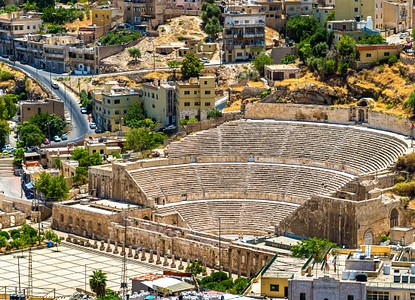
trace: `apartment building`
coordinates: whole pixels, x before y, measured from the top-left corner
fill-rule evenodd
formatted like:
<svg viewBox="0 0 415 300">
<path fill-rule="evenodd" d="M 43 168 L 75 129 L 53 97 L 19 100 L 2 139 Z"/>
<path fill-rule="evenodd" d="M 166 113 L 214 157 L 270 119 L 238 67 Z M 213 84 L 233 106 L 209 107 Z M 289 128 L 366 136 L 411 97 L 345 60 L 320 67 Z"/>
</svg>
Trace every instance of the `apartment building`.
<svg viewBox="0 0 415 300">
<path fill-rule="evenodd" d="M 336 5 L 336 11 L 335 16 L 336 20 L 351 20 L 355 19 L 358 21 L 372 17 L 374 26 L 373 29 L 383 29 L 383 11 L 384 13 L 383 4 L 384 0 L 336 0 L 335 7 Z"/>
<path fill-rule="evenodd" d="M 265 49 L 265 14 L 261 12 L 255 13 L 247 13 L 242 10 L 237 11 L 230 11 L 224 14 L 225 17 L 223 35 L 224 43 L 223 47 L 225 54 L 225 62 L 245 61 L 253 59 Z"/>
<path fill-rule="evenodd" d="M 215 76 L 202 76 L 198 78 L 192 78 L 188 81 L 184 82 L 176 82 L 176 104 L 178 121 L 185 119 L 197 118 L 200 120 L 207 120 L 207 112 L 215 108 Z"/>
<path fill-rule="evenodd" d="M 302 4 L 301 0 L 285 0 L 284 3 L 285 8 L 285 12 L 286 18 L 288 18 L 294 16 L 302 15 Z"/>
<path fill-rule="evenodd" d="M 379 34 L 379 30 L 374 30 L 370 29 L 372 22 L 369 16 L 367 21 L 362 21 L 358 22 L 355 20 L 330 21 L 327 22 L 327 28 L 329 32 L 333 32 L 334 34 L 333 42 L 338 43 L 343 35 L 347 35 L 353 38 L 358 42 L 362 36 L 369 34 Z"/>
<path fill-rule="evenodd" d="M 65 120 L 64 109 L 64 102 L 60 100 L 54 99 L 44 99 L 46 100 L 32 101 L 23 101 L 19 102 L 19 122 L 22 123 L 27 121 L 33 116 L 37 114 L 43 113 L 54 114 Z"/>
<path fill-rule="evenodd" d="M 163 125 L 176 124 L 176 105 L 175 92 L 176 88 L 175 84 L 171 82 L 167 83 L 161 83 L 158 81 L 154 83 L 143 83 L 141 89 L 142 87 L 142 100 L 146 114 L 150 118 L 154 119 L 158 123 Z"/>
<path fill-rule="evenodd" d="M 258 3 L 261 7 L 261 12 L 265 13 L 265 18 L 266 26 L 270 27 L 274 29 L 279 30 L 284 26 L 286 19 L 285 20 L 285 15 L 283 9 L 283 5 L 282 1 L 264 0 L 259 0 Z"/>
<path fill-rule="evenodd" d="M 104 130 L 113 132 L 121 129 L 124 124 L 124 120 L 127 115 L 129 109 L 136 103 L 140 101 L 140 94 L 133 89 L 119 86 L 117 81 L 107 81 L 102 88 L 103 89 L 93 91 L 93 109 L 92 114 L 97 125 Z"/>
<path fill-rule="evenodd" d="M 324 25 L 326 22 L 328 16 L 331 12 L 335 12 L 335 7 L 333 6 L 314 6 L 312 10 L 312 14 L 313 18 L 317 20 L 321 26 L 325 26 Z"/>
<path fill-rule="evenodd" d="M 390 30 L 394 32 L 400 32 L 405 31 L 412 28 L 413 20 L 412 21 L 413 11 L 413 1 L 407 0 L 388 0 L 383 2 L 383 20 L 384 28 Z"/>
<path fill-rule="evenodd" d="M 98 27 L 103 27 L 103 29 L 104 33 L 108 32 L 112 27 L 113 21 L 116 19 L 117 15 L 122 15 L 122 10 L 118 8 L 114 7 L 110 7 L 102 6 L 91 9 L 91 18 L 92 24 L 94 24 Z"/>
<path fill-rule="evenodd" d="M 29 34 L 35 34 L 39 32 L 42 27 L 42 21 L 38 15 L 32 15 L 15 12 L 13 13 L 0 14 L 0 53 L 6 55 L 13 56 L 14 54 L 13 39 L 15 38 L 22 37 Z"/>
</svg>

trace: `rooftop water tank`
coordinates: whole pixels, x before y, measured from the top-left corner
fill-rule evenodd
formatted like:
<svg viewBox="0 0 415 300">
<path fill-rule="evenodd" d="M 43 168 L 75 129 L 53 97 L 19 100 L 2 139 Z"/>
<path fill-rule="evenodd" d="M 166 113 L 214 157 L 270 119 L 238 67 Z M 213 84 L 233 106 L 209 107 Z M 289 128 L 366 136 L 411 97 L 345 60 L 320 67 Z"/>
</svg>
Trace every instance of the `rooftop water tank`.
<svg viewBox="0 0 415 300">
<path fill-rule="evenodd" d="M 411 270 L 411 274 L 415 275 L 415 264 L 411 264 L 410 269 Z"/>
<path fill-rule="evenodd" d="M 366 27 L 369 29 L 373 30 L 373 21 L 371 16 L 368 16 L 367 18 Z"/>
<path fill-rule="evenodd" d="M 389 264 L 385 264 L 383 270 L 384 275 L 390 275 L 391 267 L 391 265 Z"/>
<path fill-rule="evenodd" d="M 342 273 L 342 280 L 348 280 L 349 278 L 349 271 L 347 270 L 343 270 Z"/>
<path fill-rule="evenodd" d="M 350 280 L 355 280 L 356 278 L 357 273 L 356 270 L 350 270 L 349 279 Z"/>
</svg>

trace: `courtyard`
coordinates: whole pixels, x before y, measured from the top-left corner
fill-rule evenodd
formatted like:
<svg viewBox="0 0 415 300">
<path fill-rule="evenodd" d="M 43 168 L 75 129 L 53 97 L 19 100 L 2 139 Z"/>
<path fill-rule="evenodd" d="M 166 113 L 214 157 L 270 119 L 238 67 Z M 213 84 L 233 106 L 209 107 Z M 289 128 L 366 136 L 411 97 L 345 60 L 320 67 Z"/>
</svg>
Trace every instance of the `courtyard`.
<svg viewBox="0 0 415 300">
<path fill-rule="evenodd" d="M 53 296 L 54 292 L 57 298 L 72 295 L 76 288 L 84 289 L 86 283 L 86 289 L 90 291 L 89 284 L 89 277 L 94 270 L 101 269 L 107 274 L 107 287 L 115 291 L 119 291 L 120 287 L 122 266 L 122 257 L 118 255 L 107 254 L 88 249 L 84 249 L 74 245 L 64 244 L 59 246 L 59 252 L 54 248 L 36 249 L 32 251 L 32 271 L 34 295 L 45 296 Z M 29 253 L 27 250 L 21 253 L 16 253 L 12 255 L 0 255 L 0 293 L 4 293 L 7 286 L 7 293 L 13 293 L 18 290 L 19 284 L 18 259 L 20 267 L 20 280 L 22 292 L 28 285 L 28 269 Z M 162 269 L 155 266 L 151 266 L 129 259 L 127 261 L 127 279 L 143 274 L 160 271 Z M 128 281 L 130 288 L 132 284 Z"/>
</svg>

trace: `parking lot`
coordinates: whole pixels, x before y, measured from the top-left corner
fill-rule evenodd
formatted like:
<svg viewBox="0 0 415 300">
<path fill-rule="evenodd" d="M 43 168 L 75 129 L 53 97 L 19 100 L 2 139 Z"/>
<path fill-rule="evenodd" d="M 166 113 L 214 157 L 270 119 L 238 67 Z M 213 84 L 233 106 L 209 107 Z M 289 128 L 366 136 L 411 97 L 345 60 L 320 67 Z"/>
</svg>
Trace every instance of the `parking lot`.
<svg viewBox="0 0 415 300">
<path fill-rule="evenodd" d="M 32 257 L 33 265 L 32 269 L 34 294 L 40 294 L 55 288 L 56 297 L 73 295 L 76 288 L 84 288 L 86 281 L 86 286 L 89 291 L 88 280 L 93 271 L 99 269 L 103 270 L 107 275 L 107 287 L 116 291 L 120 289 L 122 265 L 122 257 L 119 255 L 108 255 L 104 253 L 75 246 L 62 244 L 59 249 L 58 253 L 55 248 L 49 248 L 32 250 Z M 20 280 L 22 289 L 28 287 L 28 250 L 21 254 L 7 255 L 0 255 L 0 288 L 8 287 L 7 289 L 10 293 L 17 288 L 19 280 L 18 259 L 20 266 Z M 156 266 L 150 266 L 143 264 L 136 260 L 128 259 L 127 268 L 127 275 L 129 287 L 131 288 L 131 283 L 129 278 L 142 274 L 160 271 Z M 23 254 L 22 258 L 16 258 Z"/>
</svg>

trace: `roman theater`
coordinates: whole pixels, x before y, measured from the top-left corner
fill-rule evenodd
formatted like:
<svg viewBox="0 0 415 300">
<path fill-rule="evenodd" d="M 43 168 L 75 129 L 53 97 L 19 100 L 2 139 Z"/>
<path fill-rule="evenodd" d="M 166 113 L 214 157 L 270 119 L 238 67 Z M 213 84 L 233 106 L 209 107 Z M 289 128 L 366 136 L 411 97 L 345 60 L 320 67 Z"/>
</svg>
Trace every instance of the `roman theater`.
<svg viewBox="0 0 415 300">
<path fill-rule="evenodd" d="M 276 252 L 270 247 L 259 247 L 257 242 L 275 235 L 289 235 L 327 238 L 336 243 L 350 247 L 378 242 L 380 236 L 394 226 L 403 225 L 402 202 L 386 194 L 395 183 L 394 164 L 398 157 L 413 151 L 410 140 L 406 138 L 412 125 L 406 120 L 374 112 L 367 106 L 342 108 L 325 106 L 308 106 L 257 103 L 248 105 L 242 113 L 217 124 L 208 123 L 206 127 L 168 143 L 164 149 L 164 157 L 139 160 L 120 160 L 111 165 L 91 167 L 89 174 L 89 198 L 82 203 L 75 201 L 53 206 L 53 227 L 80 235 L 89 235 L 98 240 L 109 240 L 156 254 L 159 261 L 164 255 L 184 260 L 202 259 L 207 266 L 219 266 L 226 271 L 250 277 L 269 261 Z"/>
</svg>

